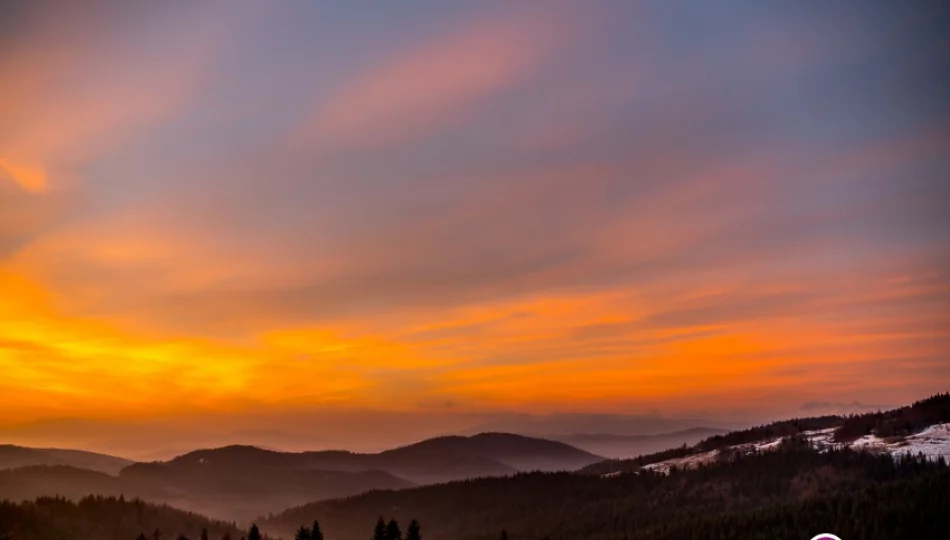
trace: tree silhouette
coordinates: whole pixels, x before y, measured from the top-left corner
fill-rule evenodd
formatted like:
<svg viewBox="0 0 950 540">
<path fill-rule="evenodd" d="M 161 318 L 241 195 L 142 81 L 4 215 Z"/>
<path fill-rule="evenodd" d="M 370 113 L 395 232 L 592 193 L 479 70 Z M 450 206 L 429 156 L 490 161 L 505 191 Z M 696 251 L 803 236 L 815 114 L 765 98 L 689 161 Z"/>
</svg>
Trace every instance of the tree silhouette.
<svg viewBox="0 0 950 540">
<path fill-rule="evenodd" d="M 147 536 L 143 532 L 139 534 L 136 540 L 148 540 Z"/>
<path fill-rule="evenodd" d="M 297 540 L 311 540 L 311 530 L 305 527 L 306 526 L 302 526 L 296 531 L 294 539 Z"/>
<path fill-rule="evenodd" d="M 402 540 L 402 533 L 400 527 L 395 519 L 391 519 L 386 527 L 385 534 L 386 540 Z"/>
<path fill-rule="evenodd" d="M 256 524 L 252 524 L 249 530 L 247 540 L 262 540 L 262 537 L 258 528 Z"/>
<path fill-rule="evenodd" d="M 405 540 L 421 540 L 420 525 L 416 519 L 412 519 L 409 524 L 406 530 Z"/>
<path fill-rule="evenodd" d="M 500 540 L 508 540 L 508 535 L 506 530 L 504 529 L 501 531 Z"/>
<path fill-rule="evenodd" d="M 386 531 L 386 525 L 381 515 L 378 519 L 374 529 L 372 540 L 387 540 Z"/>
<path fill-rule="evenodd" d="M 313 526 L 311 530 L 311 540 L 324 540 L 323 534 L 318 521 L 316 519 L 313 523 Z"/>
<path fill-rule="evenodd" d="M 200 538 L 200 540 L 209 540 L 208 532 L 207 528 L 202 528 Z"/>
</svg>

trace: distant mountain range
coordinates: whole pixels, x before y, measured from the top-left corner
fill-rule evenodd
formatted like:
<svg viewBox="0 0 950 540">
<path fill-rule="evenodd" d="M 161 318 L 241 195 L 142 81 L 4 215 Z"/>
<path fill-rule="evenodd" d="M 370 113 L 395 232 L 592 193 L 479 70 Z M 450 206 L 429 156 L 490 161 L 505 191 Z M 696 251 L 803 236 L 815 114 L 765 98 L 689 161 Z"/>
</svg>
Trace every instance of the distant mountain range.
<svg viewBox="0 0 950 540">
<path fill-rule="evenodd" d="M 218 518 L 238 521 L 312 501 L 352 495 L 376 489 L 399 489 L 415 485 L 480 477 L 510 475 L 522 471 L 576 470 L 604 459 L 560 442 L 499 433 L 486 433 L 469 437 L 455 436 L 441 437 L 374 454 L 333 451 L 291 453 L 266 450 L 249 446 L 234 446 L 190 452 L 166 462 L 128 464 L 115 475 L 62 464 L 61 460 L 51 458 L 47 463 L 0 472 L 0 497 L 15 500 L 58 494 L 74 499 L 89 494 L 138 496 L 150 501 L 166 503 Z M 25 454 L 33 449 L 20 448 Z"/>
</svg>

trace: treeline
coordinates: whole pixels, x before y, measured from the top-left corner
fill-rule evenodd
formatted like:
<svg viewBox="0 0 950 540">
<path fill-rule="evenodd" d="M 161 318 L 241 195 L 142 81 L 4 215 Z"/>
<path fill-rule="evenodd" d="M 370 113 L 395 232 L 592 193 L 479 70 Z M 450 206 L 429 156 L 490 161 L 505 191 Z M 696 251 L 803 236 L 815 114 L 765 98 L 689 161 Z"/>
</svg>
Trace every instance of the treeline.
<svg viewBox="0 0 950 540">
<path fill-rule="evenodd" d="M 688 446 L 684 443 L 682 446 L 639 456 L 634 458 L 622 459 L 612 459 L 606 460 L 586 466 L 577 472 L 581 474 L 598 475 L 610 473 L 631 473 L 639 471 L 643 466 L 668 460 L 685 457 L 697 452 L 695 446 Z"/>
<path fill-rule="evenodd" d="M 715 436 L 705 439 L 696 445 L 696 449 L 701 452 L 716 450 L 731 446 L 742 445 L 773 439 L 785 438 L 799 435 L 807 431 L 817 431 L 841 426 L 844 420 L 842 416 L 828 415 L 819 417 L 799 418 L 781 421 Z"/>
<path fill-rule="evenodd" d="M 883 412 L 876 412 L 850 416 L 845 419 L 842 425 L 835 433 L 835 440 L 839 442 L 851 442 L 863 436 L 873 434 L 881 438 L 912 435 L 932 425 L 950 422 L 950 393 L 944 393 L 935 395 L 907 406 Z"/>
<path fill-rule="evenodd" d="M 239 540 L 270 540 L 267 536 L 263 536 L 255 523 L 250 528 L 246 536 L 241 536 Z M 151 535 L 146 535 L 143 531 L 135 540 L 160 540 L 164 537 L 160 529 L 156 529 Z M 211 540 L 207 529 L 202 529 L 200 536 L 200 540 Z M 221 536 L 221 540 L 232 540 L 232 536 L 229 532 Z M 175 540 L 191 540 L 187 535 L 179 534 Z"/>
<path fill-rule="evenodd" d="M 371 539 L 374 540 L 421 540 L 421 527 L 417 520 L 412 519 L 407 527 L 405 535 L 404 536 L 397 520 L 391 518 L 388 523 L 380 516 L 377 520 Z M 294 540 L 324 540 L 324 538 L 319 522 L 315 520 L 312 527 L 301 526 L 297 530 L 294 536 Z"/>
<path fill-rule="evenodd" d="M 496 540 L 504 529 L 512 540 L 618 540 L 622 538 L 675 538 L 665 535 L 670 524 L 698 524 L 715 516 L 742 516 L 771 507 L 855 493 L 874 486 L 913 481 L 936 476 L 947 470 L 946 460 L 929 461 L 922 456 L 891 457 L 846 449 L 817 451 L 803 438 L 792 439 L 773 451 L 736 455 L 733 459 L 685 471 L 673 469 L 668 476 L 646 470 L 609 477 L 563 473 L 527 473 L 505 478 L 486 478 L 390 492 L 379 491 L 345 499 L 319 502 L 293 509 L 261 523 L 265 529 L 289 537 L 301 522 L 318 518 L 331 540 L 366 540 L 365 522 L 371 516 L 391 514 L 416 517 L 426 525 L 428 540 Z M 906 519 L 926 520 L 933 518 L 922 512 Z"/>
<path fill-rule="evenodd" d="M 845 419 L 839 416 L 820 416 L 822 417 L 799 418 L 777 422 L 709 437 L 692 446 L 683 445 L 678 447 L 628 459 L 619 459 L 608 460 L 590 465 L 580 470 L 581 473 L 599 475 L 618 471 L 624 473 L 635 472 L 643 466 L 714 450 L 722 450 L 729 447 L 776 439 L 796 437 L 807 431 L 821 430 L 841 426 Z"/>
<path fill-rule="evenodd" d="M 0 538 L 17 540 L 132 540 L 144 531 L 148 539 L 163 540 L 174 540 L 179 537 L 220 539 L 225 538 L 240 538 L 241 532 L 232 524 L 210 520 L 202 516 L 161 505 L 149 504 L 137 499 L 126 500 L 122 497 L 89 496 L 75 502 L 59 497 L 42 497 L 35 500 L 18 503 L 0 501 Z"/>
</svg>

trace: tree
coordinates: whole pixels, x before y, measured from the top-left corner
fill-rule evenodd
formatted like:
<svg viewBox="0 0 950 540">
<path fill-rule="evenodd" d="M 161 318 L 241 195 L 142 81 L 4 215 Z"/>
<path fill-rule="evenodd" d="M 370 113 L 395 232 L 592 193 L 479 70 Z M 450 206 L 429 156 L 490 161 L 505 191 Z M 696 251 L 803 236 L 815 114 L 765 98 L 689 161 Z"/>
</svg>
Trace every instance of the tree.
<svg viewBox="0 0 950 540">
<path fill-rule="evenodd" d="M 387 525 L 385 532 L 385 536 L 386 540 L 402 540 L 402 533 L 400 527 L 395 519 L 391 519 Z"/>
<path fill-rule="evenodd" d="M 378 519 L 374 529 L 372 540 L 387 540 L 386 531 L 386 525 L 381 515 Z"/>
<path fill-rule="evenodd" d="M 316 519 L 313 523 L 313 526 L 311 530 L 311 540 L 324 540 L 323 534 L 318 521 Z"/>
<path fill-rule="evenodd" d="M 420 526 L 417 520 L 412 519 L 409 524 L 406 530 L 405 540 L 421 540 Z"/>
<path fill-rule="evenodd" d="M 139 534 L 136 540 L 148 540 L 148 539 L 144 533 L 145 532 L 143 532 Z"/>
<path fill-rule="evenodd" d="M 200 540 L 209 540 L 208 532 L 207 528 L 202 528 L 200 538 Z"/>
<path fill-rule="evenodd" d="M 249 530 L 247 540 L 262 540 L 262 537 L 258 528 L 256 524 L 252 524 Z"/>
<path fill-rule="evenodd" d="M 295 540 L 311 540 L 311 533 L 310 529 L 306 528 L 305 526 L 301 526 L 295 533 Z"/>
<path fill-rule="evenodd" d="M 500 540 L 508 540 L 508 535 L 506 530 L 504 529 L 501 531 Z"/>
<path fill-rule="evenodd" d="M 188 537 L 182 534 L 180 534 L 177 538 L 177 540 L 189 540 Z"/>
</svg>

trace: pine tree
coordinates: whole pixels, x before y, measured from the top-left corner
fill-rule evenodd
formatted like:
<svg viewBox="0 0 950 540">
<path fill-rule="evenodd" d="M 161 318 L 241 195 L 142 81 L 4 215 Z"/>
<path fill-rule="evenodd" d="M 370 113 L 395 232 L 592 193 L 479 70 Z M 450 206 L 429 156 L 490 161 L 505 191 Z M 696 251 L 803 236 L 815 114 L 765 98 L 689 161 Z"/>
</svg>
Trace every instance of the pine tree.
<svg viewBox="0 0 950 540">
<path fill-rule="evenodd" d="M 209 540 L 208 532 L 207 528 L 203 528 L 201 532 L 200 539 L 201 540 Z"/>
<path fill-rule="evenodd" d="M 381 515 L 375 526 L 373 535 L 372 540 L 387 540 L 386 533 L 386 525 Z"/>
<path fill-rule="evenodd" d="M 256 524 L 252 524 L 248 533 L 247 540 L 262 540 L 262 537 L 258 528 Z"/>
<path fill-rule="evenodd" d="M 508 540 L 508 536 L 507 531 L 503 529 L 501 532 L 500 539 L 501 540 Z"/>
<path fill-rule="evenodd" d="M 296 540 L 311 540 L 311 533 L 309 529 L 302 525 L 297 531 L 294 538 Z"/>
<path fill-rule="evenodd" d="M 421 540 L 420 526 L 417 520 L 412 519 L 406 530 L 405 540 Z"/>
<path fill-rule="evenodd" d="M 148 538 L 143 532 L 141 533 L 140 533 L 136 540 L 148 540 Z"/>
<path fill-rule="evenodd" d="M 318 521 L 314 520 L 311 532 L 311 540 L 324 540 L 323 534 Z"/>
<path fill-rule="evenodd" d="M 385 534 L 386 540 L 402 540 L 402 533 L 398 524 L 395 519 L 391 519 L 386 527 Z"/>
</svg>

